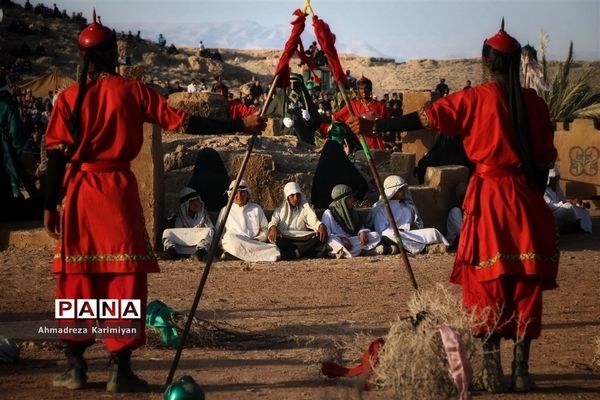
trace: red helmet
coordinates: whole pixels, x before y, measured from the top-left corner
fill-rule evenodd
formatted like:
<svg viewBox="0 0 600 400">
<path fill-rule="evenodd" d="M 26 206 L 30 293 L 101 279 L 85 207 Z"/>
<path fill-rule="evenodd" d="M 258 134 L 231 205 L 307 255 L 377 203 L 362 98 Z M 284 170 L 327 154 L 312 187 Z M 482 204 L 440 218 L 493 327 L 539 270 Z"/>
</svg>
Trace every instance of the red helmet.
<svg viewBox="0 0 600 400">
<path fill-rule="evenodd" d="M 507 33 L 504 29 L 504 19 L 502 19 L 501 28 L 495 35 L 485 40 L 484 43 L 494 49 L 502 53 L 508 54 L 514 52 L 520 48 L 520 43 L 514 38 Z"/>
<path fill-rule="evenodd" d="M 81 31 L 78 41 L 81 50 L 90 49 L 95 47 L 101 44 L 114 37 L 112 30 L 107 27 L 103 26 L 100 22 L 97 21 L 96 14 L 94 8 L 93 15 L 93 22 Z"/>
</svg>

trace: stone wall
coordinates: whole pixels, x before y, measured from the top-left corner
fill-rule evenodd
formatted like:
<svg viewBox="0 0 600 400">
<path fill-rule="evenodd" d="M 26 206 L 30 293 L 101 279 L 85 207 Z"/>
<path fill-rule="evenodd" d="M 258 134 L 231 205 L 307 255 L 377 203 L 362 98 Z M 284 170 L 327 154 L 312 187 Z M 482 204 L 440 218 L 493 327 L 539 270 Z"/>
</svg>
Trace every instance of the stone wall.
<svg viewBox="0 0 600 400">
<path fill-rule="evenodd" d="M 216 148 L 221 154 L 231 178 L 235 178 L 245 156 L 245 143 L 248 137 L 243 136 L 219 137 L 198 137 L 198 141 L 194 143 L 196 137 L 167 145 L 175 150 L 163 157 L 162 153 L 161 134 L 159 127 L 146 126 L 144 133 L 145 137 L 143 149 L 132 166 L 137 177 L 149 235 L 154 246 L 160 245 L 160 237 L 166 213 L 170 212 L 177 200 L 176 195 L 189 179 L 198 148 L 205 146 Z M 283 200 L 283 186 L 290 181 L 297 181 L 310 201 L 311 185 L 318 156 L 313 150 L 303 148 L 300 144 L 282 137 L 263 137 L 258 140 L 248 162 L 244 175 L 252 190 L 252 199 L 268 211 L 280 205 Z M 435 227 L 444 233 L 447 210 L 454 204 L 454 191 L 458 182 L 466 180 L 467 170 L 461 167 L 441 167 L 428 170 L 425 185 L 412 186 L 413 195 L 426 226 Z M 373 151 L 372 155 L 382 182 L 391 174 L 401 175 L 412 185 L 416 183 L 413 171 L 420 152 L 391 153 L 387 151 Z M 222 114 L 223 108 L 222 97 L 209 95 L 190 96 L 186 93 L 173 96 L 168 101 L 201 115 Z M 365 204 L 376 201 L 378 194 L 363 152 L 357 151 L 354 162 L 372 186 Z M 409 104 L 417 104 L 427 98 L 419 94 L 413 102 L 408 95 Z M 426 139 L 432 136 L 430 131 L 425 137 L 417 140 L 423 148 L 427 148 Z M 163 163 L 168 163 L 170 171 L 165 177 Z M 193 104 L 197 102 L 207 104 Z M 165 196 L 167 205 L 165 209 Z"/>
<path fill-rule="evenodd" d="M 418 163 L 421 158 L 432 148 L 439 135 L 438 133 L 428 130 L 415 130 L 417 131 L 403 132 L 401 136 L 402 140 L 402 150 L 406 153 L 415 153 L 415 163 Z M 432 92 L 428 90 L 423 91 L 402 91 L 403 101 L 403 113 L 406 114 L 417 111 L 423 107 L 426 104 L 432 101 Z"/>
<path fill-rule="evenodd" d="M 162 229 L 164 217 L 164 195 L 165 189 L 163 175 L 163 159 L 161 129 L 156 125 L 146 123 L 143 130 L 144 142 L 138 157 L 132 163 L 131 168 L 136 177 L 147 231 L 151 243 L 156 247 L 161 241 Z"/>
<path fill-rule="evenodd" d="M 463 166 L 447 166 L 443 167 L 429 167 L 426 173 L 424 185 L 410 186 L 410 190 L 413 196 L 413 199 L 423 220 L 425 227 L 431 227 L 436 228 L 445 235 L 446 233 L 446 222 L 449 209 L 457 203 L 456 194 L 456 187 L 462 182 L 466 182 L 468 178 L 468 169 Z"/>
</svg>

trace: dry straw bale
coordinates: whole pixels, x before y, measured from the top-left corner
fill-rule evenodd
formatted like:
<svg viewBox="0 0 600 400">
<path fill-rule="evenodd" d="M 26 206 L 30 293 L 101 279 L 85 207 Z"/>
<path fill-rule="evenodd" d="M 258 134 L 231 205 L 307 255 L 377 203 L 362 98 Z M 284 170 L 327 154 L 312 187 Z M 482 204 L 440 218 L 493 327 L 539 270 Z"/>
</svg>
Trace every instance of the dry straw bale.
<svg viewBox="0 0 600 400">
<path fill-rule="evenodd" d="M 144 81 L 145 75 L 145 67 L 140 64 L 132 66 L 120 65 L 119 68 L 119 74 L 124 77 L 141 81 Z"/>
<path fill-rule="evenodd" d="M 168 99 L 168 104 L 173 107 L 185 111 L 187 114 L 195 116 L 222 119 L 228 119 L 229 113 L 228 104 L 225 98 L 221 95 L 213 93 L 195 93 L 177 92 L 170 95 Z"/>
<path fill-rule="evenodd" d="M 417 324 L 409 318 L 402 318 L 393 323 L 380 354 L 379 362 L 374 371 L 374 381 L 380 385 L 392 389 L 394 399 L 446 399 L 456 397 L 457 391 L 449 372 L 449 367 L 438 328 L 439 324 L 446 324 L 457 332 L 463 341 L 472 363 L 475 357 L 481 356 L 481 343 L 472 336 L 471 329 L 474 317 L 465 311 L 457 298 L 440 284 L 432 290 L 420 292 L 412 297 L 408 304 L 409 310 L 413 316 L 425 310 L 427 316 Z"/>
</svg>

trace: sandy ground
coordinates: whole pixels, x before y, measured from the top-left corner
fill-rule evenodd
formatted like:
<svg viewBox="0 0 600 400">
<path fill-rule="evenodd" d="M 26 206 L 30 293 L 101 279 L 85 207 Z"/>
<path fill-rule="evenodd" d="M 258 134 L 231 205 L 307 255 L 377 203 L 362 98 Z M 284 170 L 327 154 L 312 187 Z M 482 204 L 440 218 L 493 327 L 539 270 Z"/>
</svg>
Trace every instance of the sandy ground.
<svg viewBox="0 0 600 400">
<path fill-rule="evenodd" d="M 407 315 L 406 302 L 414 292 L 409 283 L 399 256 L 379 256 L 347 260 L 317 260 L 256 264 L 234 261 L 218 262 L 213 264 L 197 315 L 237 331 L 255 335 L 255 341 L 221 340 L 217 347 L 195 347 L 184 350 L 177 374 L 190 374 L 205 388 L 209 399 L 388 399 L 392 394 L 386 389 L 377 389 L 360 394 L 353 380 L 332 381 L 319 374 L 319 360 L 336 344 L 346 350 L 342 354 L 345 363 L 353 364 L 372 339 L 386 334 L 391 322 Z M 53 324 L 53 278 L 49 270 L 50 252 L 46 250 L 24 250 L 9 249 L 0 253 L 0 333 L 17 338 L 22 348 L 22 361 L 14 365 L 0 365 L 0 399 L 104 399 L 108 398 L 161 399 L 164 383 L 175 351 L 150 345 L 134 353 L 134 368 L 152 384 L 150 393 L 128 394 L 108 394 L 105 390 L 107 356 L 102 344 L 96 344 L 88 352 L 91 387 L 83 391 L 72 392 L 51 387 L 52 377 L 64 367 L 62 354 L 53 340 L 37 333 L 38 327 Z M 600 217 L 594 219 L 595 234 L 573 234 L 562 236 L 560 245 L 562 250 L 558 289 L 544 294 L 544 336 L 533 345 L 531 367 L 540 389 L 525 396 L 531 399 L 600 399 L 600 375 L 591 366 L 596 339 L 600 334 Z M 174 309 L 184 311 L 190 308 L 203 266 L 195 259 L 161 262 L 162 273 L 150 275 L 149 299 L 160 299 Z M 448 280 L 453 258 L 452 254 L 411 256 L 410 261 L 421 289 L 425 290 Z M 507 342 L 503 347 L 505 373 L 509 371 L 511 346 Z M 523 395 L 503 394 L 493 398 L 521 399 Z M 459 287 L 447 284 L 452 292 L 460 295 Z M 492 398 L 490 394 L 476 394 L 477 398 Z"/>
</svg>

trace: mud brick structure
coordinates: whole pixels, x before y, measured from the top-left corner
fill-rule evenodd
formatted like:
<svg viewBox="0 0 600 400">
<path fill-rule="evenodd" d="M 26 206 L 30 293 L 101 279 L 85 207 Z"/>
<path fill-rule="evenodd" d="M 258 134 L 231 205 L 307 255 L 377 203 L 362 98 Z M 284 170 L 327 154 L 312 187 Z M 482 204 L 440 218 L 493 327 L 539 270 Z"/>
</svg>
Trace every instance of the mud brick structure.
<svg viewBox="0 0 600 400">
<path fill-rule="evenodd" d="M 144 142 L 138 157 L 132 163 L 131 168 L 136 177 L 138 185 L 138 189 L 143 210 L 146 228 L 150 241 L 155 247 L 160 243 L 161 239 L 164 216 L 164 194 L 165 190 L 164 183 L 163 156 L 161 140 L 161 136 L 162 130 L 156 125 L 146 123 L 143 130 Z"/>
<path fill-rule="evenodd" d="M 561 176 L 560 184 L 566 196 L 587 199 L 598 199 L 600 195 L 600 174 L 599 170 L 600 158 L 600 131 L 595 128 L 593 119 L 577 119 L 570 123 L 559 123 L 555 131 L 554 144 L 558 151 L 558 158 L 557 163 L 559 167 Z"/>
</svg>

